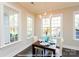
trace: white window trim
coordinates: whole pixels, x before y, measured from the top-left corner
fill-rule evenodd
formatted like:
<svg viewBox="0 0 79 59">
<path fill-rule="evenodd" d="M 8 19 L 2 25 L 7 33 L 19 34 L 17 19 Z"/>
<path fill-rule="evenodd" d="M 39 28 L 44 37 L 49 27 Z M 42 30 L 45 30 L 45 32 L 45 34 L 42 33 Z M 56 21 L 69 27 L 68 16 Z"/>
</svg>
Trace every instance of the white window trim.
<svg viewBox="0 0 79 59">
<path fill-rule="evenodd" d="M 1 40 L 0 48 L 1 48 L 14 44 L 19 42 L 22 41 L 21 38 L 21 11 L 17 8 L 13 6 L 10 4 L 5 3 L 1 3 L 1 9 L 2 7 L 1 11 L 2 9 L 1 16 L 1 25 L 4 26 L 2 25 L 3 23 L 2 19 L 5 19 L 3 18 L 4 16 L 3 15 L 4 11 L 2 10 L 4 5 L 5 6 L 6 6 L 15 10 L 16 12 L 17 10 L 19 14 L 18 18 L 19 16 L 18 20 L 19 18 L 19 23 L 18 21 L 19 25 L 19 32 L 17 33 L 19 33 L 18 37 L 18 41 L 11 42 L 8 44 L 4 44 L 3 41 L 4 34 L 3 33 L 4 33 L 2 29 L 1 32 L 2 34 L 1 37 L 2 35 Z M 2 26 L 2 28 L 3 28 L 3 27 Z"/>
<path fill-rule="evenodd" d="M 73 40 L 79 41 L 79 39 L 76 39 L 76 35 L 75 26 L 75 14 L 79 14 L 79 11 L 75 11 L 74 13 L 73 11 Z"/>
<path fill-rule="evenodd" d="M 45 19 L 50 17 L 51 18 L 50 16 L 52 15 L 48 15 L 46 16 L 42 16 L 41 18 L 40 29 L 40 34 L 43 34 L 42 33 L 42 29 L 41 29 L 43 25 L 42 20 L 44 17 Z M 41 35 L 40 36 L 41 39 Z M 50 23 L 51 23 L 51 22 L 50 21 Z M 42 23 L 42 24 L 41 25 L 41 23 Z"/>
<path fill-rule="evenodd" d="M 34 18 L 33 16 L 28 16 L 26 17 L 31 17 L 32 19 L 32 32 L 33 34 L 32 34 L 34 38 Z M 31 38 L 27 36 L 27 39 L 33 39 Z M 27 21 L 27 18 L 26 19 Z"/>
<path fill-rule="evenodd" d="M 50 24 L 51 22 L 52 17 L 59 16 L 61 16 L 61 31 L 62 33 L 60 35 L 62 36 L 59 36 L 63 39 L 63 14 L 51 14 L 53 15 L 45 16 L 41 17 L 41 24 L 42 22 L 42 18 L 46 18 L 50 17 Z M 40 27 L 42 27 L 43 24 L 42 23 Z M 40 34 L 42 31 L 41 29 L 41 31 Z M 51 24 L 50 25 L 51 27 Z M 40 35 L 40 37 L 41 37 L 41 36 Z"/>
</svg>

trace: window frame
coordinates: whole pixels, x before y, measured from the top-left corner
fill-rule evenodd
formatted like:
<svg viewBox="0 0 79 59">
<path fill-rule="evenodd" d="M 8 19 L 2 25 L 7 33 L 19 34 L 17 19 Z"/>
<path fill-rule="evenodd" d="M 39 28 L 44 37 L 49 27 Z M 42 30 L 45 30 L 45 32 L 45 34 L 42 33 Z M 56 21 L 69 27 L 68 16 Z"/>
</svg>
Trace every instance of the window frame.
<svg viewBox="0 0 79 59">
<path fill-rule="evenodd" d="M 74 11 L 73 14 L 73 40 L 79 41 L 79 39 L 76 39 L 76 38 L 77 34 L 76 36 L 75 24 L 75 15 L 78 14 L 79 14 L 79 11 Z"/>
<path fill-rule="evenodd" d="M 33 16 L 27 16 L 26 20 L 28 19 L 28 17 L 30 17 L 32 19 L 32 36 L 31 37 L 28 37 L 28 34 L 27 34 L 27 39 L 32 39 L 34 35 L 34 17 Z M 26 21 L 27 22 L 27 21 Z"/>
<path fill-rule="evenodd" d="M 57 16 L 61 17 L 60 26 L 61 26 L 60 31 L 61 29 L 60 38 L 63 38 L 63 14 L 61 13 L 59 14 L 54 14 L 50 17 L 52 18 L 53 17 L 57 17 Z M 51 20 L 52 20 L 52 19 L 51 18 Z"/>
<path fill-rule="evenodd" d="M 42 18 L 46 18 L 50 17 L 50 26 L 52 29 L 51 24 L 52 17 L 55 17 L 60 16 L 61 18 L 61 25 L 60 23 L 61 27 L 60 31 L 61 29 L 60 38 L 64 39 L 63 38 L 63 14 L 61 13 L 59 14 L 54 14 L 47 16 L 45 16 L 41 17 L 41 22 L 42 23 Z M 41 28 L 43 27 L 43 24 L 42 24 L 41 24 Z M 41 33 L 42 35 L 41 31 L 42 33 L 42 29 L 41 30 L 40 34 Z M 50 35 L 51 37 L 51 32 Z M 41 37 L 41 36 L 40 35 L 40 37 Z"/>
<path fill-rule="evenodd" d="M 2 35 L 1 34 L 1 39 L 0 48 L 2 48 L 13 44 L 17 43 L 21 41 L 21 11 L 17 8 L 11 5 L 6 3 L 2 3 L 0 7 L 1 7 L 1 12 L 2 10 L 1 15 L 1 29 L 2 27 L 1 31 Z M 19 28 L 18 32 L 19 36 L 18 34 L 18 40 L 13 42 L 9 42 L 9 44 L 5 44 L 4 41 L 5 40 L 4 37 L 5 37 L 4 34 L 3 24 L 4 14 L 4 6 L 6 6 L 18 12 L 18 28 Z"/>
</svg>

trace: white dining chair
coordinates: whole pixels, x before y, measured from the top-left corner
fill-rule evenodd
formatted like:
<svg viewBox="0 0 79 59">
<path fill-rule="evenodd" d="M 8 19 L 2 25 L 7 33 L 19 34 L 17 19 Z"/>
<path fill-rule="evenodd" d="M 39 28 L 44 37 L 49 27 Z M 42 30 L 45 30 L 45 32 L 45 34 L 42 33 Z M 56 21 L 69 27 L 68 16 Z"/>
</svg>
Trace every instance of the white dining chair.
<svg viewBox="0 0 79 59">
<path fill-rule="evenodd" d="M 59 39 L 58 43 L 59 41 L 59 46 L 58 44 L 59 48 L 56 49 L 56 55 L 57 57 L 61 57 L 62 56 L 63 44 L 64 41 L 63 38 Z"/>
<path fill-rule="evenodd" d="M 62 55 L 63 44 L 64 40 L 62 38 L 60 39 L 59 40 L 56 44 L 56 46 L 58 46 L 59 48 L 56 47 L 56 57 L 61 57 Z M 54 56 L 52 52 L 52 58 Z M 58 45 L 57 44 L 58 42 Z"/>
<path fill-rule="evenodd" d="M 44 49 L 39 47 L 34 47 L 35 49 L 35 56 L 42 57 L 44 56 Z"/>
</svg>

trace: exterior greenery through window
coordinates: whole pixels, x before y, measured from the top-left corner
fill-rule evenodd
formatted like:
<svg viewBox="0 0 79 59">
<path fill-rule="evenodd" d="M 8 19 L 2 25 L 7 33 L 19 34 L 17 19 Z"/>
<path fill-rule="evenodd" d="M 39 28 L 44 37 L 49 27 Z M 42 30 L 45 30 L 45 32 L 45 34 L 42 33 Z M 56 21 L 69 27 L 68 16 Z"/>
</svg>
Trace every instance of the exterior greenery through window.
<svg viewBox="0 0 79 59">
<path fill-rule="evenodd" d="M 18 40 L 18 36 L 19 32 L 17 31 L 19 31 L 18 27 L 19 29 L 18 16 L 19 15 L 17 11 L 9 7 L 5 6 L 4 7 L 4 12 L 3 16 L 4 14 L 4 19 L 3 23 L 4 27 L 3 25 L 4 29 L 5 34 L 4 34 L 6 41 L 5 39 L 5 44 L 8 44 L 9 42 L 13 42 Z"/>
<path fill-rule="evenodd" d="M 1 32 L 0 41 L 0 46 L 1 48 L 12 44 L 16 43 L 20 41 L 20 25 L 19 27 L 20 23 L 20 18 L 21 20 L 20 15 L 20 10 L 19 10 L 16 8 L 10 5 L 5 4 L 1 4 L 0 7 L 0 17 L 1 15 L 0 20 L 0 25 L 1 23 L 0 28 L 1 26 L 0 34 Z"/>
</svg>

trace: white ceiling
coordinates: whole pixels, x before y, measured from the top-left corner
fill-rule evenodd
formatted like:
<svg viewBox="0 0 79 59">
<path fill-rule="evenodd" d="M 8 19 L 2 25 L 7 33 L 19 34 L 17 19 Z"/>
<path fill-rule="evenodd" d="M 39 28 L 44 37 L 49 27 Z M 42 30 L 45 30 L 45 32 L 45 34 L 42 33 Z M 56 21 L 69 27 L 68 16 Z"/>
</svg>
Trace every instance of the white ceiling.
<svg viewBox="0 0 79 59">
<path fill-rule="evenodd" d="M 21 2 L 20 4 L 25 8 L 31 12 L 33 13 L 37 13 L 36 14 L 44 12 L 50 10 L 52 10 L 55 9 L 53 10 L 58 9 L 69 7 L 75 6 L 79 5 L 79 3 L 77 2 L 34 2 L 34 4 L 32 4 L 29 2 Z"/>
</svg>

